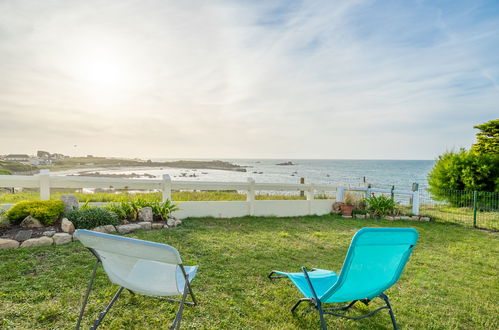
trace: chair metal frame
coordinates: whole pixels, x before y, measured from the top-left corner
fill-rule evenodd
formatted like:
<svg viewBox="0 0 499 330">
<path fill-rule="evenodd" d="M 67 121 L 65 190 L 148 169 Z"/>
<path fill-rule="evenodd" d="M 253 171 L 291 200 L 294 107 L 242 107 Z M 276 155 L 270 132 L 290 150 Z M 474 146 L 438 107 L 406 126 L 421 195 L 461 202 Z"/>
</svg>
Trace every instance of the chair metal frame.
<svg viewBox="0 0 499 330">
<path fill-rule="evenodd" d="M 179 300 L 161 297 L 152 297 L 154 298 L 170 302 L 180 303 L 180 305 L 174 320 L 169 330 L 180 329 L 180 326 L 184 305 L 195 306 L 198 304 L 197 300 L 193 292 L 190 284 L 189 277 L 186 272 L 183 265 L 179 264 L 181 270 L 184 277 L 185 283 L 181 301 Z M 76 330 L 80 329 L 81 322 L 83 318 L 85 310 L 95 277 L 98 266 L 102 263 L 99 256 L 92 248 L 88 248 L 90 251 L 97 259 L 90 278 L 84 298 L 82 306 L 76 326 Z M 99 314 L 98 318 L 94 320 L 94 323 L 89 330 L 96 330 L 122 292 L 125 288 L 121 286 L 110 301 L 104 311 Z M 188 295 L 190 295 L 192 302 L 186 300 Z M 133 291 L 127 289 L 130 293 L 135 294 Z"/>
<path fill-rule="evenodd" d="M 316 310 L 319 314 L 322 329 L 327 330 L 327 325 L 325 321 L 324 314 L 327 314 L 354 320 L 366 318 L 373 315 L 379 311 L 388 308 L 394 330 L 398 330 L 398 328 L 392 308 L 388 298 L 385 293 L 380 294 L 378 297 L 384 300 L 386 305 L 380 307 L 363 315 L 355 317 L 350 316 L 333 312 L 334 311 L 346 311 L 355 305 L 355 303 L 359 301 L 363 303 L 367 306 L 372 299 L 365 299 L 355 300 L 344 306 L 323 308 L 325 303 L 321 302 L 317 295 L 309 277 L 306 267 L 302 267 L 303 273 L 312 293 L 313 298 L 302 298 L 297 301 L 290 310 L 294 316 L 296 308 L 303 302 L 308 302 L 312 309 L 306 311 Z M 275 275 L 275 271 L 273 271 L 267 276 L 270 280 L 282 278 L 287 278 L 287 276 Z"/>
</svg>

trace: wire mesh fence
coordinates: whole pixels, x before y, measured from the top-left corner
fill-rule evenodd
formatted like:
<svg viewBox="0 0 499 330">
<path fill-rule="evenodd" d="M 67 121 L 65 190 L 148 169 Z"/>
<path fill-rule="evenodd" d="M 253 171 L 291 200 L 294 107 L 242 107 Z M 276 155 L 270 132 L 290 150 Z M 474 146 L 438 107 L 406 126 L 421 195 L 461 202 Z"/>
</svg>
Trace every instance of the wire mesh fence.
<svg viewBox="0 0 499 330">
<path fill-rule="evenodd" d="M 467 226 L 496 231 L 499 230 L 499 193 L 495 192 L 471 191 L 435 191 L 431 192 L 424 188 L 420 190 L 420 214 L 431 218 L 436 221 L 458 223 Z"/>
</svg>

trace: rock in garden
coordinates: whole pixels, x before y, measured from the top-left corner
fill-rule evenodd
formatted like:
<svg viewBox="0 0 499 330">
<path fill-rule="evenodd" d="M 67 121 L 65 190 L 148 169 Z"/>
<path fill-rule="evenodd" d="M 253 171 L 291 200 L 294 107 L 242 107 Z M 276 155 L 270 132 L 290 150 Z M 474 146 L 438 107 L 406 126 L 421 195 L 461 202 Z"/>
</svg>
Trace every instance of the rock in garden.
<svg viewBox="0 0 499 330">
<path fill-rule="evenodd" d="M 342 218 L 348 218 L 349 219 L 353 217 L 351 216 L 342 216 Z"/>
<path fill-rule="evenodd" d="M 152 229 L 161 229 L 165 226 L 164 225 L 163 223 L 152 223 Z"/>
<path fill-rule="evenodd" d="M 52 245 L 53 243 L 53 239 L 49 237 L 43 236 L 42 237 L 29 239 L 23 242 L 20 247 L 30 247 L 45 246 Z"/>
<path fill-rule="evenodd" d="M 428 217 L 420 217 L 420 221 L 430 222 L 428 221 L 432 220 Z"/>
<path fill-rule="evenodd" d="M 152 222 L 153 220 L 153 212 L 151 207 L 145 207 L 141 209 L 140 209 L 138 213 L 138 220 L 142 222 Z"/>
<path fill-rule="evenodd" d="M 396 220 L 396 217 L 390 216 L 387 216 L 385 217 L 387 221 L 388 220 L 392 221 Z"/>
<path fill-rule="evenodd" d="M 79 205 L 77 197 L 73 195 L 62 195 L 60 198 L 60 200 L 64 203 L 65 207 L 65 211 L 64 212 L 66 213 L 70 211 L 79 209 Z"/>
<path fill-rule="evenodd" d="M 67 233 L 57 233 L 52 236 L 54 243 L 57 245 L 68 243 L 72 241 L 72 235 L 71 235 Z"/>
<path fill-rule="evenodd" d="M 127 234 L 136 230 L 141 229 L 141 226 L 137 224 L 128 224 L 124 225 L 116 226 L 117 231 L 121 234 Z"/>
<path fill-rule="evenodd" d="M 29 215 L 21 222 L 20 226 L 24 228 L 39 228 L 43 227 L 43 226 L 39 220 L 30 215 Z"/>
<path fill-rule="evenodd" d="M 399 219 L 402 220 L 411 220 L 411 217 L 409 216 L 400 216 Z"/>
<path fill-rule="evenodd" d="M 116 232 L 116 228 L 112 225 L 104 225 L 102 226 L 96 227 L 92 229 L 94 231 L 104 233 L 114 233 Z"/>
<path fill-rule="evenodd" d="M 69 220 L 67 218 L 63 218 L 61 222 L 61 229 L 63 232 L 70 233 L 74 232 L 75 230 L 74 224 Z"/>
<path fill-rule="evenodd" d="M 355 218 L 364 219 L 365 217 L 365 215 L 363 214 L 357 214 L 356 213 Z"/>
<path fill-rule="evenodd" d="M 177 219 L 173 218 L 168 218 L 167 222 L 167 226 L 170 227 L 170 228 L 175 226 L 175 220 Z"/>
<path fill-rule="evenodd" d="M 182 222 L 180 219 L 175 219 L 175 227 L 180 225 Z"/>
<path fill-rule="evenodd" d="M 57 232 L 54 230 L 49 230 L 51 231 L 46 231 L 41 234 L 44 236 L 51 237 Z"/>
<path fill-rule="evenodd" d="M 344 203 L 339 202 L 335 202 L 334 204 L 333 202 L 332 211 L 334 213 L 340 213 L 341 211 L 341 205 Z"/>
<path fill-rule="evenodd" d="M 1 239 L 0 237 L 0 249 L 9 249 L 18 248 L 20 243 L 18 241 L 10 239 Z"/>
<path fill-rule="evenodd" d="M 137 223 L 141 228 L 142 229 L 147 230 L 151 230 L 152 228 L 151 222 L 143 221 L 145 222 L 141 222 Z"/>
<path fill-rule="evenodd" d="M 15 235 L 14 239 L 19 242 L 24 241 L 31 238 L 33 230 L 21 230 Z"/>
</svg>

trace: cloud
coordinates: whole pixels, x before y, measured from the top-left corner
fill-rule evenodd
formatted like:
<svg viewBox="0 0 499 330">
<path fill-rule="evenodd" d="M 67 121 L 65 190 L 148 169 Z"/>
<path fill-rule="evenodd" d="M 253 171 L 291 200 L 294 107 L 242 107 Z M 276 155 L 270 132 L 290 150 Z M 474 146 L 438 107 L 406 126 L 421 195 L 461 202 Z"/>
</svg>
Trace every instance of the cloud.
<svg viewBox="0 0 499 330">
<path fill-rule="evenodd" d="M 350 1 L 263 1 L 249 2 L 217 1 L 213 2 L 139 1 L 22 1 L 0 2 L 0 153 L 27 152 L 44 149 L 60 152 L 149 157 L 204 157 L 335 158 L 432 158 L 449 148 L 470 145 L 474 139 L 473 125 L 496 117 L 499 109 L 499 65 L 495 58 L 499 46 L 499 20 L 493 12 L 498 6 L 492 2 L 456 2 L 446 5 L 420 2 Z"/>
</svg>

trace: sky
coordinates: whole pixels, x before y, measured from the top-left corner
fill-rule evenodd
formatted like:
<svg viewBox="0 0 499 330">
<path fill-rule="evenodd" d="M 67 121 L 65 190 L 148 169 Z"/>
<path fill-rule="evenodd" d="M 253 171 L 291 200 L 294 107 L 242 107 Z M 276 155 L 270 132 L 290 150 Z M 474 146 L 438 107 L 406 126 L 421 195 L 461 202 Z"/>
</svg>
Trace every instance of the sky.
<svg viewBox="0 0 499 330">
<path fill-rule="evenodd" d="M 166 1 L 156 0 L 76 1 L 0 0 L 0 154 L 17 153 L 35 154 L 38 149 L 75 156 L 89 154 L 103 156 L 153 158 L 433 159 L 445 151 L 471 146 L 475 138 L 473 126 L 499 117 L 499 1 L 389 1 L 332 1 Z"/>
</svg>

